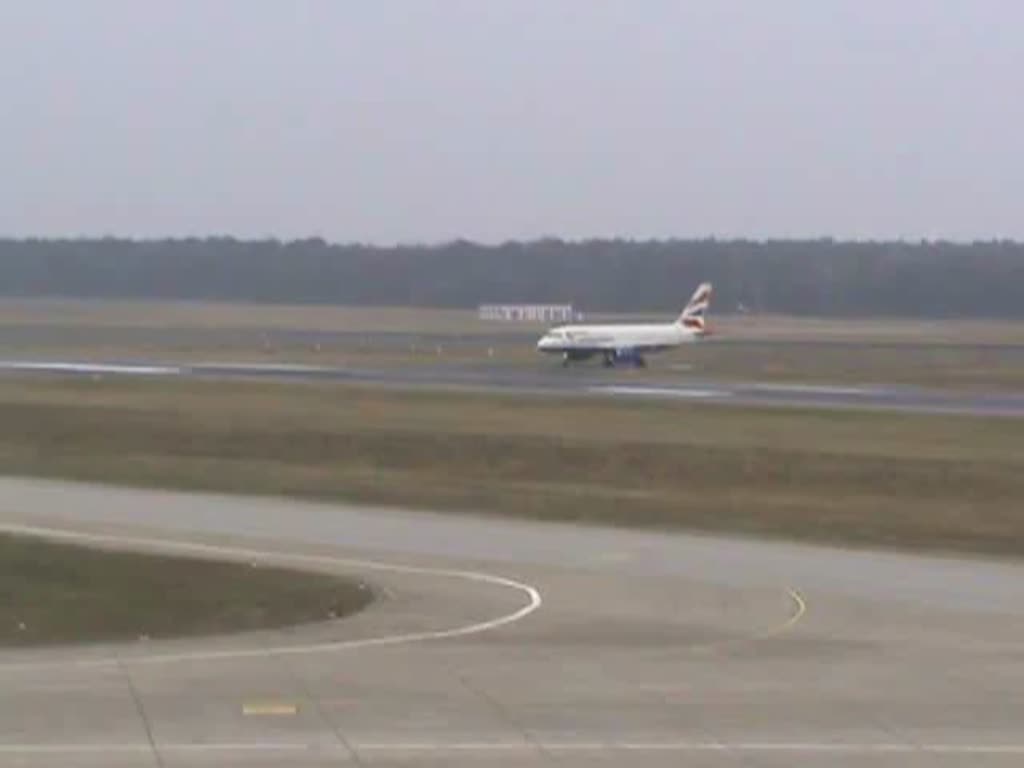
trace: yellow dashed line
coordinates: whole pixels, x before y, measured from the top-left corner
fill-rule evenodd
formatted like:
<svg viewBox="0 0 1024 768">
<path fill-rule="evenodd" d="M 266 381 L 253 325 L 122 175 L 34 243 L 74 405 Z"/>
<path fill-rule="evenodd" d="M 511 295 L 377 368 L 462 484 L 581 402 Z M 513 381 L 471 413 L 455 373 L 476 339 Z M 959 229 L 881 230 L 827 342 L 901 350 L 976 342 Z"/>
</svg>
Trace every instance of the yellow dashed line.
<svg viewBox="0 0 1024 768">
<path fill-rule="evenodd" d="M 783 632 L 789 630 L 803 618 L 807 611 L 807 603 L 800 593 L 794 589 L 788 589 L 788 594 L 798 608 L 790 618 L 778 631 Z"/>
<path fill-rule="evenodd" d="M 713 642 L 702 645 L 691 646 L 691 650 L 699 652 L 707 652 L 712 653 L 727 652 L 731 649 L 754 642 L 771 639 L 783 634 L 790 630 L 802 620 L 807 612 L 807 604 L 804 598 L 797 590 L 790 588 L 785 591 L 794 607 L 793 613 L 781 624 L 756 634 L 745 637 L 719 642 Z"/>
<path fill-rule="evenodd" d="M 788 596 L 795 606 L 795 611 L 784 623 L 767 631 L 759 636 L 761 638 L 773 637 L 786 632 L 791 629 L 803 618 L 807 611 L 807 605 L 805 600 L 799 592 L 791 588 L 786 590 Z"/>
</svg>

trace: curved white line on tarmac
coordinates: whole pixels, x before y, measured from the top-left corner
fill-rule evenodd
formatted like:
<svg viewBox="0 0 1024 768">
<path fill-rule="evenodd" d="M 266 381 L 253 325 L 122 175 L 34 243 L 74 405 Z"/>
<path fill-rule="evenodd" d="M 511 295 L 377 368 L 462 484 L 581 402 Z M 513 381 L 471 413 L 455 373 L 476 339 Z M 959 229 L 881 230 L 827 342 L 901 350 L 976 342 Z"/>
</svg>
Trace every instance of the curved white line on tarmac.
<svg viewBox="0 0 1024 768">
<path fill-rule="evenodd" d="M 129 654 L 115 658 L 89 659 L 61 659 L 0 663 L 0 671 L 60 667 L 86 668 L 116 666 L 120 664 L 152 664 L 194 661 L 229 660 L 280 655 L 306 655 L 457 638 L 489 632 L 522 620 L 540 608 L 543 602 L 539 590 L 528 584 L 504 577 L 480 572 L 429 568 L 329 556 L 299 555 L 246 548 L 187 542 L 177 540 L 89 533 L 69 529 L 0 523 L 0 532 L 44 537 L 55 540 L 167 550 L 224 557 L 253 558 L 286 562 L 338 566 L 350 569 L 461 579 L 516 590 L 527 597 L 527 603 L 514 612 L 484 621 L 447 629 L 350 640 L 266 647 L 142 655 Z"/>
</svg>

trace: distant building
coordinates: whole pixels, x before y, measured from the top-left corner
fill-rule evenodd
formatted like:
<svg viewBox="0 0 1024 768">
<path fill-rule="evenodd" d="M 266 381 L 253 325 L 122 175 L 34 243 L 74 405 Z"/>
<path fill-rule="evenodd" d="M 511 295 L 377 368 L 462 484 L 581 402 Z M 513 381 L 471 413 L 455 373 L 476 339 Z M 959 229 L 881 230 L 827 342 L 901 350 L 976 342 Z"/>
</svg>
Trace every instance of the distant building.
<svg viewBox="0 0 1024 768">
<path fill-rule="evenodd" d="M 578 318 L 571 304 L 563 305 L 497 305 L 489 304 L 479 306 L 479 319 L 489 321 L 520 322 L 539 322 L 550 323 L 569 322 Z"/>
</svg>

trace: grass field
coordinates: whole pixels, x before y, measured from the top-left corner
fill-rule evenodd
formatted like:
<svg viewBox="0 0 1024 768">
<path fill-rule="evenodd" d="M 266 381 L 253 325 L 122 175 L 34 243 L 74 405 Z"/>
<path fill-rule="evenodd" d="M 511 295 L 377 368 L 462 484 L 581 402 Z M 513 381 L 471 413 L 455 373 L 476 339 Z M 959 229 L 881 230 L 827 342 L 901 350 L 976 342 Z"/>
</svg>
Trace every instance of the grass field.
<svg viewBox="0 0 1024 768">
<path fill-rule="evenodd" d="M 403 307 L 370 307 L 154 301 L 93 301 L 62 299 L 26 299 L 0 298 L 0 329 L 27 326 L 82 328 L 285 330 L 360 333 L 414 333 L 470 336 L 533 333 L 543 330 L 544 323 L 508 323 L 480 320 L 475 310 Z M 1024 322 L 1008 320 L 920 320 L 900 318 L 837 319 L 763 314 L 724 314 L 713 306 L 711 316 L 713 327 L 721 336 L 741 341 L 856 341 L 868 343 L 1024 344 Z M 678 309 L 663 313 L 629 314 L 594 314 L 585 318 L 586 322 L 668 321 L 676 317 Z"/>
<path fill-rule="evenodd" d="M 272 628 L 342 617 L 362 609 L 371 601 L 373 592 L 355 582 L 328 575 L 195 559 L 100 550 L 0 533 L 0 648 L 193 636 Z"/>
<path fill-rule="evenodd" d="M 447 393 L 406 393 L 327 385 L 166 381 L 0 380 L 0 470 L 6 473 L 64 477 L 138 485 L 274 494 L 514 515 L 532 518 L 763 534 L 831 542 L 1012 554 L 1024 553 L 1024 423 L 1017 420 L 743 408 L 580 399 L 547 399 Z"/>
<path fill-rule="evenodd" d="M 106 328 L 257 329 L 271 328 L 294 331 L 311 330 L 342 332 L 400 332 L 414 330 L 429 333 L 489 333 L 521 330 L 521 326 L 480 321 L 475 310 L 392 307 L 349 307 L 345 306 L 258 304 L 180 301 L 95 301 L 60 299 L 20 299 L 0 298 L 0 328 L 33 325 Z"/>
</svg>

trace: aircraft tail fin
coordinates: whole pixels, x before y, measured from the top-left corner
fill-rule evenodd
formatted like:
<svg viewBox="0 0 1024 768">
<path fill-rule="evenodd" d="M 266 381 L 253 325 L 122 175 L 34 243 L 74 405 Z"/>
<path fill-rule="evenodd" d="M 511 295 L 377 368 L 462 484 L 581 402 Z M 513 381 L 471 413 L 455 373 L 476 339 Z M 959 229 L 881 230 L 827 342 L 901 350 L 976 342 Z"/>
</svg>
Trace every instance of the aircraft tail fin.
<svg viewBox="0 0 1024 768">
<path fill-rule="evenodd" d="M 699 285 L 676 322 L 701 334 L 707 333 L 706 318 L 714 288 L 711 283 L 706 282 Z"/>
</svg>

